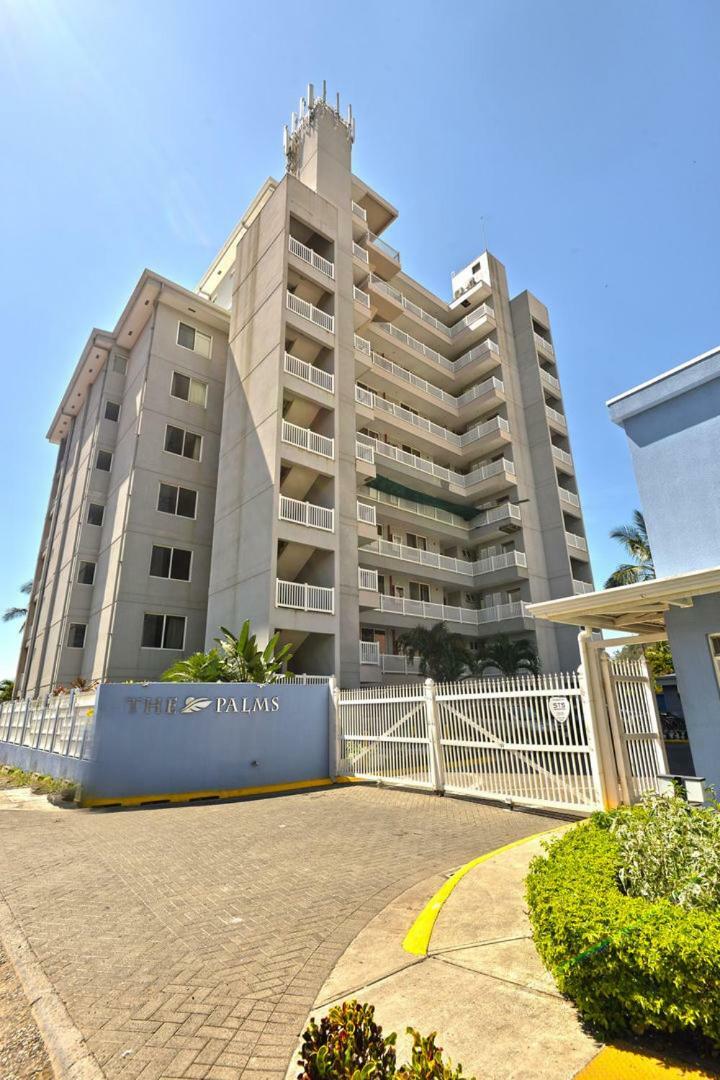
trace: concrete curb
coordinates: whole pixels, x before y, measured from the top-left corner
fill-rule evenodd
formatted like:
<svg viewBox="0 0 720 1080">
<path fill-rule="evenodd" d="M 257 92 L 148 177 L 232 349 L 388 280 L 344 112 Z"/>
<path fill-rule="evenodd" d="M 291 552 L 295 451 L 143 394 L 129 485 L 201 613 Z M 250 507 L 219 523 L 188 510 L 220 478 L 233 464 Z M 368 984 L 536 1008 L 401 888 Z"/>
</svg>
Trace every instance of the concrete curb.
<svg viewBox="0 0 720 1080">
<path fill-rule="evenodd" d="M 0 939 L 22 986 L 46 1048 L 56 1080 L 105 1080 L 105 1075 L 95 1059 L 60 998 L 43 972 L 26 938 L 14 919 L 10 909 L 6 902 L 0 898 Z"/>
</svg>

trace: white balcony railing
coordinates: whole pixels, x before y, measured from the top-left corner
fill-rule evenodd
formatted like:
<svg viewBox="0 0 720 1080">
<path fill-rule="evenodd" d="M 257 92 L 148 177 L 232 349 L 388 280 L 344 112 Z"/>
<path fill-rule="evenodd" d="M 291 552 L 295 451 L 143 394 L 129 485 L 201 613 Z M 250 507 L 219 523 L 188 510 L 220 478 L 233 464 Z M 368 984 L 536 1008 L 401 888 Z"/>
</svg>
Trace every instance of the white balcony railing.
<svg viewBox="0 0 720 1080">
<path fill-rule="evenodd" d="M 574 507 L 579 508 L 580 502 L 578 495 L 560 485 L 559 490 L 560 498 Z"/>
<path fill-rule="evenodd" d="M 371 243 L 393 260 L 400 264 L 400 253 L 396 249 L 373 233 L 368 230 L 367 239 Z"/>
<path fill-rule="evenodd" d="M 353 286 L 353 299 L 365 307 L 370 308 L 370 295 L 356 286 Z"/>
<path fill-rule="evenodd" d="M 449 340 L 470 327 L 474 327 L 482 319 L 488 317 L 494 319 L 495 315 L 494 309 L 486 304 L 482 304 L 458 322 L 452 325 L 448 325 L 425 310 L 407 297 L 397 288 L 373 273 L 369 279 L 373 287 L 392 298 L 402 307 L 427 324 L 431 325 Z"/>
<path fill-rule="evenodd" d="M 448 329 L 451 337 L 455 337 L 466 329 L 475 327 L 481 319 L 487 318 L 495 320 L 495 311 L 489 304 L 481 304 L 461 320 Z"/>
<path fill-rule="evenodd" d="M 368 664 L 380 666 L 380 647 L 378 642 L 359 641 L 359 659 L 361 664 Z"/>
<path fill-rule="evenodd" d="M 393 673 L 419 675 L 420 659 L 416 655 L 412 661 L 407 657 L 401 654 L 380 654 L 380 665 L 383 673 Z"/>
<path fill-rule="evenodd" d="M 500 350 L 498 345 L 494 341 L 487 339 L 458 358 L 454 363 L 453 370 L 458 372 L 477 360 L 491 356 L 499 361 Z"/>
<path fill-rule="evenodd" d="M 455 448 L 459 449 L 492 433 L 499 432 L 509 433 L 509 423 L 502 417 L 497 417 L 476 426 L 461 435 L 457 434 L 398 404 L 387 400 L 362 387 L 356 385 L 355 396 L 358 403 L 390 414 L 399 419 L 442 440 Z"/>
<path fill-rule="evenodd" d="M 374 465 L 375 460 L 374 447 L 358 440 L 356 440 L 356 458 Z"/>
<path fill-rule="evenodd" d="M 281 437 L 283 442 L 330 459 L 334 459 L 334 439 L 315 432 L 310 429 L 299 426 L 283 419 Z"/>
<path fill-rule="evenodd" d="M 394 558 L 426 567 L 473 577 L 503 569 L 528 566 L 525 552 L 515 550 L 473 561 L 466 560 L 382 539 L 378 539 L 363 550 L 387 557 Z"/>
<path fill-rule="evenodd" d="M 526 604 L 522 601 L 479 609 L 454 606 L 431 602 L 411 600 L 382 594 L 380 598 L 381 603 L 379 610 L 417 618 L 478 626 L 491 622 L 500 622 L 504 620 L 526 616 Z"/>
<path fill-rule="evenodd" d="M 357 520 L 369 525 L 376 526 L 376 507 L 357 500 Z"/>
<path fill-rule="evenodd" d="M 352 213 L 365 222 L 367 222 L 367 211 L 353 200 L 352 203 Z"/>
<path fill-rule="evenodd" d="M 285 352 L 284 357 L 284 371 L 301 379 L 334 394 L 334 375 L 289 353 Z"/>
<path fill-rule="evenodd" d="M 317 254 L 314 250 L 298 241 L 290 235 L 288 245 L 291 253 L 317 270 L 330 278 L 334 280 L 335 274 L 334 263 L 327 259 Z"/>
<path fill-rule="evenodd" d="M 483 423 L 478 424 L 460 436 L 460 445 L 463 447 L 484 437 L 491 434 L 498 433 L 509 434 L 510 428 L 507 420 L 501 416 L 497 416 Z"/>
<path fill-rule="evenodd" d="M 280 579 L 276 579 L 276 606 L 296 609 L 311 612 L 334 614 L 334 589 L 304 583 L 287 581 Z"/>
<path fill-rule="evenodd" d="M 360 259 L 362 262 L 367 263 L 369 262 L 369 256 L 367 250 L 355 242 L 353 241 L 352 245 L 352 249 L 353 255 Z"/>
<path fill-rule="evenodd" d="M 357 334 L 354 334 L 354 345 L 355 349 L 367 355 L 372 355 L 372 350 L 371 343 Z"/>
<path fill-rule="evenodd" d="M 505 389 L 503 381 L 495 377 L 491 377 L 480 383 L 475 385 L 467 390 L 456 399 L 457 404 L 459 408 L 481 397 L 493 392 L 503 395 Z"/>
<path fill-rule="evenodd" d="M 283 520 L 308 527 L 318 528 L 330 532 L 334 532 L 334 509 L 280 495 L 279 504 L 279 517 Z"/>
<path fill-rule="evenodd" d="M 288 309 L 303 318 L 307 319 L 330 333 L 334 333 L 334 317 L 288 291 L 287 294 L 287 305 Z"/>
<path fill-rule="evenodd" d="M 513 462 L 504 458 L 476 468 L 466 474 L 438 465 L 426 459 L 366 435 L 359 435 L 357 441 L 371 447 L 376 454 L 398 462 L 425 474 L 447 481 L 466 489 L 486 479 L 503 473 L 515 477 L 515 467 Z"/>
<path fill-rule="evenodd" d="M 576 548 L 587 553 L 588 547 L 586 540 L 582 537 L 571 532 L 566 531 L 566 539 L 569 546 Z"/>
<path fill-rule="evenodd" d="M 593 592 L 595 587 L 592 583 L 583 581 L 577 579 L 573 579 L 573 590 L 575 594 L 584 594 Z"/>
<path fill-rule="evenodd" d="M 559 394 L 561 389 L 559 380 L 544 369 L 540 367 L 540 377 L 542 382 L 555 392 Z"/>
<path fill-rule="evenodd" d="M 363 590 L 378 591 L 378 572 L 375 570 L 358 567 L 358 587 Z"/>
<path fill-rule="evenodd" d="M 518 506 L 508 502 L 481 512 L 471 520 L 470 525 L 472 528 L 479 527 L 509 518 L 519 522 L 521 521 L 521 512 Z"/>
<path fill-rule="evenodd" d="M 572 467 L 573 463 L 572 457 L 569 453 L 554 445 L 552 447 L 552 455 L 555 460 L 561 463 Z"/>
<path fill-rule="evenodd" d="M 553 422 L 564 430 L 567 430 L 567 424 L 566 417 L 557 410 L 546 404 L 545 409 L 546 415 L 549 421 Z"/>
<path fill-rule="evenodd" d="M 377 502 L 445 524 L 467 529 L 468 525 L 467 520 L 442 508 L 410 500 L 371 488 L 364 493 L 368 498 L 372 498 Z"/>
<path fill-rule="evenodd" d="M 534 331 L 534 339 L 536 348 L 547 355 L 554 356 L 554 348 L 550 342 L 539 334 Z"/>
<path fill-rule="evenodd" d="M 436 351 L 390 323 L 376 322 L 372 328 L 382 330 L 405 344 L 414 351 L 420 353 L 446 370 L 451 372 L 455 370 L 455 365 L 448 359 Z"/>
</svg>

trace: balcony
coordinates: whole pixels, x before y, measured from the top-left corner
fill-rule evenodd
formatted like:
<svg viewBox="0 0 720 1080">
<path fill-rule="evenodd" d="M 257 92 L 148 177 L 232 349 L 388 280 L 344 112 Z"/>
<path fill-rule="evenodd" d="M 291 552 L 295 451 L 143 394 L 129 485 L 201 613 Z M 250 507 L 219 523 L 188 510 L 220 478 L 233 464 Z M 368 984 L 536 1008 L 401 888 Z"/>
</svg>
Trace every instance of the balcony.
<svg viewBox="0 0 720 1080">
<path fill-rule="evenodd" d="M 419 353 L 432 362 L 437 364 L 445 370 L 451 373 L 456 369 L 454 363 L 436 351 L 390 323 L 379 322 L 372 324 L 372 329 L 383 331 L 398 340 L 415 352 Z"/>
<path fill-rule="evenodd" d="M 546 404 L 545 407 L 545 411 L 549 424 L 564 433 L 567 433 L 567 422 L 565 416 L 557 410 Z"/>
<path fill-rule="evenodd" d="M 370 295 L 356 286 L 353 286 L 353 297 L 354 301 L 360 303 L 363 307 L 370 308 Z"/>
<path fill-rule="evenodd" d="M 457 374 L 472 364 L 479 362 L 483 371 L 499 363 L 500 350 L 498 345 L 490 339 L 487 339 L 464 354 L 459 357 L 454 363 L 453 371 Z"/>
<path fill-rule="evenodd" d="M 566 466 L 571 470 L 573 469 L 573 462 L 572 457 L 569 453 L 554 445 L 552 445 L 552 455 L 556 462 L 561 465 Z"/>
<path fill-rule="evenodd" d="M 554 349 L 551 343 L 546 339 L 536 332 L 533 333 L 535 345 L 538 351 L 550 357 L 554 357 Z"/>
<path fill-rule="evenodd" d="M 312 528 L 316 528 L 330 532 L 334 532 L 334 510 L 308 502 L 290 498 L 281 494 L 279 501 L 279 519 Z"/>
<path fill-rule="evenodd" d="M 358 567 L 358 588 L 361 590 L 376 592 L 378 591 L 378 575 L 376 570 Z"/>
<path fill-rule="evenodd" d="M 526 605 L 523 601 L 480 609 L 449 606 L 444 604 L 400 598 L 382 594 L 380 598 L 380 611 L 416 618 L 478 626 L 527 616 Z"/>
<path fill-rule="evenodd" d="M 361 664 L 368 664 L 378 666 L 380 665 L 380 650 L 379 642 L 359 641 L 359 660 Z"/>
<path fill-rule="evenodd" d="M 588 546 L 586 540 L 582 537 L 576 534 L 566 531 L 566 539 L 568 546 L 586 553 L 588 550 Z"/>
<path fill-rule="evenodd" d="M 334 588 L 323 587 L 305 583 L 293 582 L 276 579 L 276 606 L 290 608 L 297 610 L 327 614 L 334 614 Z"/>
<path fill-rule="evenodd" d="M 540 377 L 542 382 L 555 393 L 559 395 L 561 391 L 560 383 L 558 379 L 542 368 L 540 368 Z"/>
<path fill-rule="evenodd" d="M 467 329 L 474 329 L 481 319 L 486 319 L 495 323 L 495 310 L 489 305 L 484 303 L 479 305 L 476 309 L 461 320 L 448 329 L 449 337 L 454 338 Z"/>
<path fill-rule="evenodd" d="M 335 278 L 335 270 L 334 263 L 317 254 L 316 252 L 291 236 L 288 237 L 288 247 L 291 254 L 292 254 L 332 280 Z"/>
<path fill-rule="evenodd" d="M 380 654 L 380 665 L 383 673 L 409 675 L 420 675 L 420 660 L 416 655 L 411 662 L 407 656 L 396 654 Z"/>
<path fill-rule="evenodd" d="M 587 594 L 595 591 L 595 587 L 592 583 L 583 581 L 574 578 L 572 582 L 573 588 L 573 592 L 576 594 Z"/>
<path fill-rule="evenodd" d="M 386 413 L 427 433 L 435 439 L 439 439 L 458 450 L 486 436 L 498 433 L 509 437 L 509 424 L 503 417 L 496 417 L 486 422 L 477 425 L 461 435 L 455 433 L 398 404 L 392 402 L 356 385 L 355 398 L 358 404 Z"/>
<path fill-rule="evenodd" d="M 399 251 L 370 231 L 368 231 L 367 238 L 368 242 L 377 248 L 385 255 L 396 263 L 400 264 L 400 255 Z"/>
<path fill-rule="evenodd" d="M 357 440 L 356 441 L 356 458 L 370 464 L 374 464 L 375 458 L 374 447 Z"/>
<path fill-rule="evenodd" d="M 505 393 L 505 389 L 503 381 L 495 377 L 490 378 L 472 387 L 455 399 L 459 409 L 466 405 L 479 398 L 493 395 L 498 399 L 504 399 Z"/>
<path fill-rule="evenodd" d="M 290 311 L 299 316 L 315 324 L 331 334 L 334 333 L 334 317 L 316 307 L 309 302 L 302 299 L 296 296 L 288 290 L 287 295 L 287 306 Z"/>
<path fill-rule="evenodd" d="M 334 439 L 315 432 L 310 429 L 299 426 L 283 419 L 282 424 L 281 439 L 285 443 L 329 459 L 334 459 Z"/>
<path fill-rule="evenodd" d="M 383 556 L 401 560 L 425 567 L 462 575 L 472 578 L 499 570 L 515 567 L 526 568 L 527 564 L 525 553 L 520 551 L 512 551 L 474 561 L 465 560 L 382 539 L 378 539 L 365 550 Z"/>
<path fill-rule="evenodd" d="M 567 503 L 575 508 L 580 508 L 580 501 L 578 496 L 570 490 L 560 486 L 559 489 L 560 498 Z"/>
<path fill-rule="evenodd" d="M 472 528 L 477 528 L 507 519 L 514 521 L 521 522 L 521 512 L 518 506 L 511 503 L 505 503 L 505 504 L 482 511 L 473 519 L 470 524 Z"/>
<path fill-rule="evenodd" d="M 352 213 L 361 220 L 367 224 L 367 211 L 353 200 L 351 206 L 352 204 Z"/>
<path fill-rule="evenodd" d="M 358 521 L 371 526 L 376 527 L 376 507 L 362 502 L 358 499 L 357 504 L 357 519 Z"/>
<path fill-rule="evenodd" d="M 366 493 L 367 497 L 372 498 L 377 502 L 409 513 L 418 515 L 430 520 L 447 525 L 461 528 L 467 531 L 468 523 L 466 519 L 443 509 L 428 504 L 416 502 L 375 489 L 368 489 Z"/>
<path fill-rule="evenodd" d="M 284 358 L 284 368 L 285 372 L 333 394 L 334 390 L 334 375 L 319 368 L 285 351 Z"/>
<path fill-rule="evenodd" d="M 352 245 L 352 250 L 353 256 L 357 258 L 362 262 L 366 264 L 369 262 L 369 256 L 367 250 L 353 240 Z"/>
<path fill-rule="evenodd" d="M 478 467 L 467 474 L 463 474 L 402 450 L 389 444 L 365 435 L 359 435 L 357 442 L 373 448 L 375 454 L 396 462 L 431 477 L 451 483 L 462 489 L 466 490 L 487 479 L 503 474 L 515 478 L 515 464 L 506 458 Z"/>
</svg>

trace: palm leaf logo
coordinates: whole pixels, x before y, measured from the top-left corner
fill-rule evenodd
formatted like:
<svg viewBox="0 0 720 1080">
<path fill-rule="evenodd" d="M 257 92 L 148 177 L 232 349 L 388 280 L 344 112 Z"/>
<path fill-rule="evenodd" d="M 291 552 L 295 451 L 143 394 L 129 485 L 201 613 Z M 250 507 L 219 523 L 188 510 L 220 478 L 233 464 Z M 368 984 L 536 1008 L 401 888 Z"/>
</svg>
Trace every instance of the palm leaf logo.
<svg viewBox="0 0 720 1080">
<path fill-rule="evenodd" d="M 207 698 L 186 697 L 185 704 L 180 713 L 186 714 L 199 712 L 204 710 L 211 704 L 211 700 Z"/>
</svg>

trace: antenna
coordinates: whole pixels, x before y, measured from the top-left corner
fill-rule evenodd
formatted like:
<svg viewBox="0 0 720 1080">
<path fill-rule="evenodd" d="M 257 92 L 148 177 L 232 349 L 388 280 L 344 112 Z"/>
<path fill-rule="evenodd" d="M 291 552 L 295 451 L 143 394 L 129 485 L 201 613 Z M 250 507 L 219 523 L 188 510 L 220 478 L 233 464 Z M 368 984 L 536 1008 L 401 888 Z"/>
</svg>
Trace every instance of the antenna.
<svg viewBox="0 0 720 1080">
<path fill-rule="evenodd" d="M 314 87 L 312 83 L 308 83 L 307 93 L 308 105 L 311 110 L 314 103 Z"/>
<path fill-rule="evenodd" d="M 324 103 L 326 103 L 327 97 L 327 85 L 326 80 L 323 80 L 322 87 L 322 99 Z"/>
<path fill-rule="evenodd" d="M 339 116 L 340 113 L 340 94 L 338 91 L 336 94 L 336 111 Z"/>
</svg>

